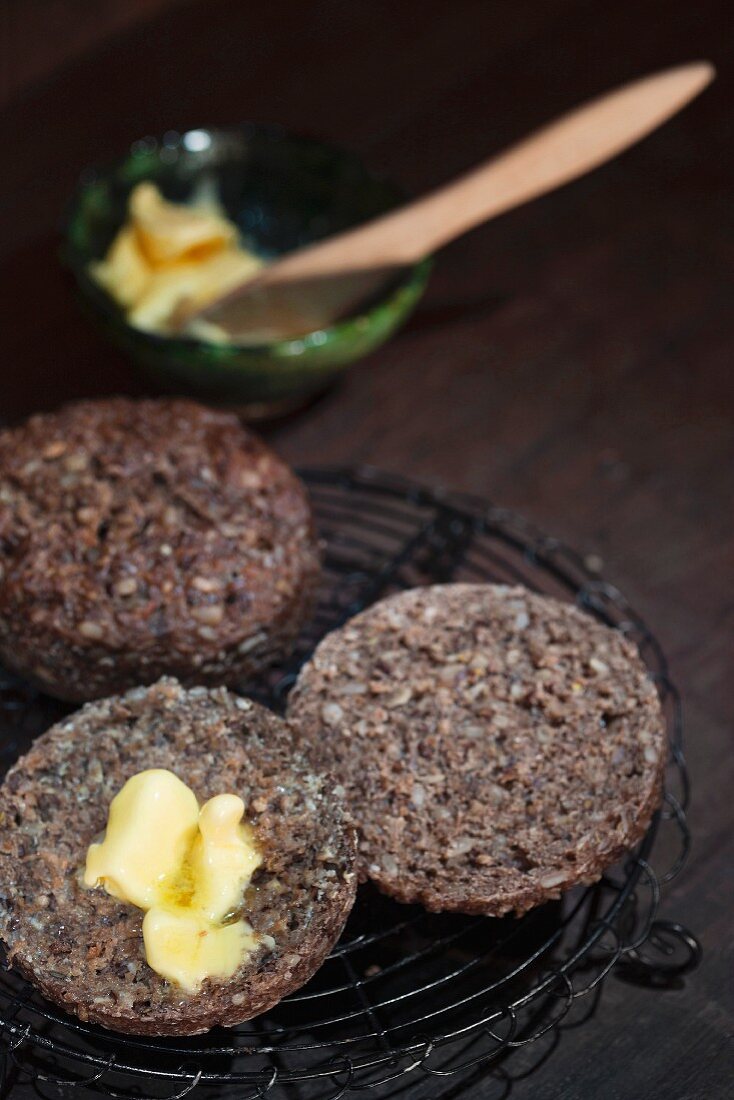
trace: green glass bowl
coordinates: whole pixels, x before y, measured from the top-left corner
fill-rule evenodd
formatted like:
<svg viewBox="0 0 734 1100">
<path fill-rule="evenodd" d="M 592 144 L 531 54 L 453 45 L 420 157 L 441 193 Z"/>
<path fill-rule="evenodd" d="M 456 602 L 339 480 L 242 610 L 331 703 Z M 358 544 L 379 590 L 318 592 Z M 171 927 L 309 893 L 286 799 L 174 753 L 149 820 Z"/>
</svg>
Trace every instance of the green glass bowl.
<svg viewBox="0 0 734 1100">
<path fill-rule="evenodd" d="M 182 202 L 205 180 L 214 186 L 229 217 L 238 225 L 245 244 L 267 260 L 377 216 L 405 200 L 397 187 L 371 173 L 355 156 L 327 144 L 289 134 L 278 128 L 246 124 L 230 129 L 203 129 L 135 142 L 127 157 L 107 168 L 86 170 L 73 196 L 65 225 L 63 257 L 75 275 L 84 304 L 118 346 L 127 352 L 157 388 L 236 406 L 253 416 L 272 415 L 295 408 L 326 387 L 349 365 L 382 344 L 408 316 L 425 289 L 431 265 L 429 258 L 403 271 L 359 312 L 327 328 L 298 338 L 251 346 L 222 345 L 191 337 L 168 337 L 145 333 L 130 326 L 118 305 L 88 276 L 89 262 L 102 258 L 126 216 L 128 194 L 140 180 L 153 180 L 167 199 Z"/>
</svg>

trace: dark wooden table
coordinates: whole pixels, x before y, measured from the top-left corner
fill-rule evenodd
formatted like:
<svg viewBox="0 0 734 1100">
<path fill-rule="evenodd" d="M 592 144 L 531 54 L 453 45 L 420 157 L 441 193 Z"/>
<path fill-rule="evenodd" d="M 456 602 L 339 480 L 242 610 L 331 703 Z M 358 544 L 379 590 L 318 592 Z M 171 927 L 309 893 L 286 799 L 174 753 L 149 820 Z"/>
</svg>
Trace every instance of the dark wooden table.
<svg viewBox="0 0 734 1100">
<path fill-rule="evenodd" d="M 137 135 L 246 118 L 277 122 L 349 145 L 417 192 L 452 175 L 572 103 L 647 70 L 703 55 L 718 63 L 720 80 L 702 99 L 653 138 L 593 176 L 476 232 L 444 253 L 424 302 L 408 328 L 310 411 L 269 433 L 284 456 L 299 464 L 364 462 L 486 496 L 525 513 L 549 531 L 603 559 L 607 571 L 657 629 L 683 691 L 695 798 L 690 818 L 696 839 L 690 866 L 664 899 L 663 914 L 683 920 L 702 937 L 706 956 L 699 971 L 664 993 L 609 980 L 595 1018 L 567 1035 L 543 1069 L 513 1087 L 512 1098 L 709 1100 L 732 1095 L 734 1012 L 734 852 L 733 649 L 734 625 L 734 158 L 731 7 L 727 0 L 641 0 L 602 5 L 592 0 L 326 0 L 204 1 L 176 4 L 60 67 L 43 85 L 24 90 L 0 114 L 2 149 L 0 273 L 4 306 L 2 414 L 13 418 L 72 396 L 139 390 L 139 384 L 80 314 L 56 256 L 55 224 L 80 166 L 119 152 Z M 498 1091 L 489 1076 L 462 1094 L 490 1100 Z M 93 5 L 70 3 L 70 9 L 93 19 Z"/>
</svg>

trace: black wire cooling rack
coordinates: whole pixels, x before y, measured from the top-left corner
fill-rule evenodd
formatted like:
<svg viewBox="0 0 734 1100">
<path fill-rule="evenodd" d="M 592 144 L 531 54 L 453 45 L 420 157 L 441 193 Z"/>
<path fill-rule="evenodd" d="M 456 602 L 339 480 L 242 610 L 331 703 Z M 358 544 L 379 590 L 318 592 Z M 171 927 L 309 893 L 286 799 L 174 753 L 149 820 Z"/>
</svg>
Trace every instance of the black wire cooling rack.
<svg viewBox="0 0 734 1100">
<path fill-rule="evenodd" d="M 525 1076 L 537 1050 L 544 1059 L 564 1026 L 577 1025 L 589 1012 L 576 1010 L 577 1003 L 592 1007 L 609 972 L 651 985 L 666 985 L 697 964 L 700 952 L 696 939 L 679 924 L 657 918 L 661 888 L 681 870 L 691 842 L 684 814 L 690 790 L 683 756 L 680 703 L 657 640 L 615 587 L 604 581 L 580 556 L 510 512 L 467 497 L 434 492 L 369 469 L 361 471 L 304 470 L 325 545 L 325 568 L 318 610 L 293 659 L 256 693 L 264 701 L 280 709 L 300 665 L 323 635 L 378 598 L 402 587 L 453 580 L 521 583 L 541 592 L 571 600 L 635 640 L 657 683 L 669 724 L 671 758 L 664 806 L 637 850 L 590 888 L 581 888 L 516 920 L 429 914 L 417 907 L 401 906 L 364 887 L 340 943 L 311 982 L 264 1016 L 232 1030 L 217 1030 L 197 1039 L 146 1039 L 116 1035 L 67 1017 L 7 968 L 0 970 L 0 1097 L 33 1084 L 40 1095 L 155 1098 L 212 1097 L 331 1100 L 362 1090 L 381 1097 L 405 1091 L 433 1099 L 460 1094 L 446 1079 L 465 1080 L 478 1072 L 496 1074 L 498 1096 L 507 1096 L 514 1076 Z M 61 707 L 12 678 L 0 680 L 0 772 L 61 713 Z"/>
</svg>

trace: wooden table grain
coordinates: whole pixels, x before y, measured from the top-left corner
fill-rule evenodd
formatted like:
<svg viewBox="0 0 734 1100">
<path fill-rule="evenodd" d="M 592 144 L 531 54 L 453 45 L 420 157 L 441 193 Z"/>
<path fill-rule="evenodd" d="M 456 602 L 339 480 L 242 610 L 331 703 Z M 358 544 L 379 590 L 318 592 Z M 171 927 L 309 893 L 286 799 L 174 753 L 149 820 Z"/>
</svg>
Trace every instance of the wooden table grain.
<svg viewBox="0 0 734 1100">
<path fill-rule="evenodd" d="M 119 153 L 137 135 L 248 118 L 276 122 L 348 145 L 417 193 L 449 177 L 573 103 L 648 70 L 703 56 L 719 65 L 719 80 L 705 96 L 651 139 L 587 179 L 477 231 L 442 254 L 426 298 L 407 329 L 310 410 L 268 432 L 280 452 L 297 464 L 364 462 L 480 495 L 524 512 L 546 530 L 605 560 L 605 569 L 655 627 L 684 696 L 688 754 L 694 786 L 692 860 L 663 901 L 663 914 L 686 922 L 702 939 L 705 955 L 699 971 L 665 992 L 608 981 L 594 1018 L 564 1035 L 551 1059 L 512 1088 L 512 1100 L 639 1100 L 714 1100 L 734 1092 L 734 851 L 733 645 L 734 635 L 734 116 L 732 19 L 729 0 L 625 0 L 605 6 L 590 0 L 267 0 L 203 0 L 180 3 L 58 68 L 44 84 L 23 90 L 0 114 L 4 169 L 0 181 L 0 290 L 4 305 L 2 415 L 14 418 L 74 396 L 142 390 L 128 368 L 81 315 L 57 258 L 55 226 L 80 167 Z M 453 1093 L 489 1100 L 503 1093 L 496 1078 L 482 1075 Z M 438 1097 L 447 1085 L 417 1085 L 406 1095 Z"/>
</svg>

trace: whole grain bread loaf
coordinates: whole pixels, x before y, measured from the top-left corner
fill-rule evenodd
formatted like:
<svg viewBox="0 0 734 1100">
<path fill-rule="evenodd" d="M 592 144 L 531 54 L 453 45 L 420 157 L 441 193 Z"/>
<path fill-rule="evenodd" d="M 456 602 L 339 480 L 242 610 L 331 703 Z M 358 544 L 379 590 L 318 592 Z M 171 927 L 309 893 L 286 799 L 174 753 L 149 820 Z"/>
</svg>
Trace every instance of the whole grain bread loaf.
<svg viewBox="0 0 734 1100">
<path fill-rule="evenodd" d="M 241 686 L 288 651 L 310 610 L 319 569 L 319 556 L 306 490 L 288 467 L 232 415 L 183 400 L 132 400 L 120 398 L 78 402 L 0 433 L 0 660 L 53 695 L 76 702 L 96 698 L 172 674 L 185 683 Z"/>
<path fill-rule="evenodd" d="M 44 734 L 9 772 L 0 790 L 0 934 L 12 963 L 50 999 L 82 1018 L 125 1033 L 162 1035 L 202 1033 L 217 1024 L 232 1025 L 262 1013 L 313 975 L 339 936 L 354 899 L 356 838 L 330 785 L 295 753 L 286 723 L 258 705 L 221 689 L 183 688 L 171 678 L 155 685 L 89 704 Z M 88 846 L 105 828 L 110 801 L 131 775 L 150 767 L 171 769 L 203 800 L 225 792 L 240 794 L 264 859 L 244 897 L 243 914 L 257 932 L 273 939 L 274 947 L 263 943 L 228 981 L 206 980 L 198 994 L 186 994 L 153 971 L 146 963 L 141 928 L 144 912 L 109 896 L 102 888 L 88 890 L 81 881 Z"/>
<path fill-rule="evenodd" d="M 360 875 L 402 902 L 420 902 L 430 909 L 499 915 L 511 910 L 521 913 L 578 883 L 590 883 L 641 837 L 659 803 L 666 750 L 665 726 L 657 693 L 634 646 L 621 635 L 571 605 L 512 587 L 455 584 L 409 590 L 379 602 L 325 638 L 303 670 L 289 700 L 289 714 L 314 765 L 332 771 L 346 795 L 360 832 Z"/>
</svg>

